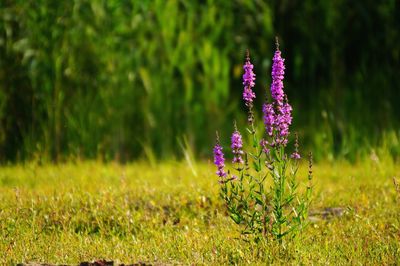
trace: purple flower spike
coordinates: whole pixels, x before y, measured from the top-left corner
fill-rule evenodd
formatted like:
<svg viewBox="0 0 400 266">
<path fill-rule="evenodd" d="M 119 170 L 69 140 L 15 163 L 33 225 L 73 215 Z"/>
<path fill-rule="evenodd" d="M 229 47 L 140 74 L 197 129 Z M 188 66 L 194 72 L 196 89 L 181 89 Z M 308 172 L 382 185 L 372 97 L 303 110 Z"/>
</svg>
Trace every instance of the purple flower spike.
<svg viewBox="0 0 400 266">
<path fill-rule="evenodd" d="M 224 164 L 225 161 L 223 152 L 222 151 L 222 147 L 217 143 L 214 148 L 213 150 L 214 156 L 214 163 L 217 167 L 218 170 L 217 170 L 216 174 L 221 178 L 226 176 L 227 175 L 225 171 L 224 170 L 225 165 Z"/>
<path fill-rule="evenodd" d="M 273 58 L 272 73 L 272 78 L 271 91 L 272 97 L 276 102 L 278 106 L 282 105 L 284 97 L 283 87 L 284 87 L 283 83 L 285 66 L 284 65 L 284 60 L 281 56 L 281 52 L 277 46 L 277 49 L 275 53 Z"/>
<path fill-rule="evenodd" d="M 235 163 L 243 164 L 244 160 L 243 162 L 242 156 L 243 152 L 242 148 L 243 144 L 242 141 L 242 137 L 240 133 L 236 130 L 235 130 L 231 138 L 231 146 L 234 157 L 232 162 Z"/>
<path fill-rule="evenodd" d="M 291 105 L 287 102 L 287 98 L 283 90 L 284 86 L 283 87 L 284 72 L 285 68 L 284 64 L 284 60 L 281 56 L 281 52 L 279 49 L 279 44 L 277 39 L 276 47 L 277 46 L 273 59 L 272 70 L 272 80 L 271 87 L 272 103 L 265 103 L 263 107 L 264 118 L 264 122 L 267 134 L 273 138 L 271 145 L 281 145 L 285 146 L 288 142 L 287 138 L 289 134 L 289 127 L 292 122 L 292 109 Z"/>
<path fill-rule="evenodd" d="M 296 159 L 294 160 L 299 160 L 301 157 L 299 153 L 299 148 L 298 135 L 296 131 L 295 136 L 295 144 L 294 142 L 295 151 L 292 153 L 291 158 Z"/>
<path fill-rule="evenodd" d="M 253 71 L 254 66 L 255 65 L 251 64 L 250 59 L 248 56 L 244 65 L 243 68 L 245 71 L 245 73 L 243 75 L 243 85 L 246 87 L 254 87 L 255 83 L 255 75 Z"/>
<path fill-rule="evenodd" d="M 263 106 L 263 111 L 264 117 L 263 115 L 264 120 L 264 124 L 268 135 L 271 136 L 273 135 L 273 128 L 275 121 L 275 114 L 274 109 L 272 104 L 267 104 L 266 102 Z"/>
<path fill-rule="evenodd" d="M 245 102 L 246 106 L 247 106 L 251 105 L 256 97 L 255 93 L 253 92 L 252 87 L 254 87 L 255 83 L 255 75 L 253 71 L 254 66 L 251 64 L 250 59 L 248 54 L 246 60 L 246 61 L 243 67 L 245 73 L 243 75 L 243 86 L 244 84 L 243 98 Z"/>
</svg>

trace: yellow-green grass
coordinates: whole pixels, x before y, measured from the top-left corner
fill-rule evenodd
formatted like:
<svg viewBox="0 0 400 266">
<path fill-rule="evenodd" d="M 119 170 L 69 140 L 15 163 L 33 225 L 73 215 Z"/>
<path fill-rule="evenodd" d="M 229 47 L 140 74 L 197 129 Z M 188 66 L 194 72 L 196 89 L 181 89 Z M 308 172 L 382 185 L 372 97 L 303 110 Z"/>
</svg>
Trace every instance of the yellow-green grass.
<svg viewBox="0 0 400 266">
<path fill-rule="evenodd" d="M 219 187 L 212 163 L 202 162 L 190 167 L 184 162 L 166 162 L 151 166 L 143 161 L 124 165 L 115 163 L 87 162 L 73 162 L 56 165 L 47 164 L 42 166 L 32 163 L 0 167 L 0 264 L 28 262 L 75 264 L 82 261 L 105 259 L 122 263 L 147 262 L 154 264 L 207 264 L 211 265 L 230 264 L 330 264 L 334 265 L 363 264 L 400 264 L 400 203 L 392 178 L 400 175 L 400 167 L 389 160 L 385 162 L 374 158 L 356 165 L 345 163 L 320 163 L 314 166 L 314 197 L 311 210 L 316 211 L 329 207 L 341 207 L 345 209 L 343 215 L 326 219 L 316 216 L 299 238 L 292 242 L 286 243 L 284 248 L 273 242 L 258 245 L 241 239 L 238 228 L 226 214 L 223 203 L 218 195 Z M 305 162 L 300 172 L 304 178 L 308 169 Z"/>
</svg>

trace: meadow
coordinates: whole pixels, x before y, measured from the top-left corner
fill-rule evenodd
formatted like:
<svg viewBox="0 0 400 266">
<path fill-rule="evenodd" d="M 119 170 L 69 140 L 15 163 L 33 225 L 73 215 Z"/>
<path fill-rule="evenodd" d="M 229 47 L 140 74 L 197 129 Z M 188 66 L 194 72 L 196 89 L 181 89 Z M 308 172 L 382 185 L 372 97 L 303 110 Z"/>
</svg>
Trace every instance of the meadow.
<svg viewBox="0 0 400 266">
<path fill-rule="evenodd" d="M 60 164 L 42 164 L 34 162 L 0 166 L 0 265 L 25 262 L 72 264 L 99 259 L 113 260 L 120 263 L 179 264 L 281 264 L 384 265 L 400 263 L 400 194 L 396 193 L 393 177 L 400 173 L 400 166 L 388 158 L 373 156 L 355 164 L 350 164 L 344 161 L 320 162 L 314 166 L 314 192 L 309 217 L 310 223 L 303 233 L 292 242 L 288 242 L 282 247 L 273 241 L 257 245 L 242 238 L 235 224 L 227 215 L 223 200 L 219 198 L 219 185 L 212 162 L 198 162 L 194 164 L 173 161 L 160 163 L 136 162 L 125 164 L 94 161 L 72 161 Z M 299 175 L 301 183 L 306 181 L 307 164 L 305 160 L 301 164 Z"/>
<path fill-rule="evenodd" d="M 330 265 L 400 265 L 400 116 L 398 71 L 400 59 L 400 1 L 249 1 L 112 0 L 104 1 L 79 0 L 61 1 L 44 0 L 28 1 L 5 0 L 0 3 L 0 165 L 0 264 L 41 263 L 76 265 L 84 261 L 111 260 L 120 263 L 225 265 L 229 264 Z"/>
</svg>

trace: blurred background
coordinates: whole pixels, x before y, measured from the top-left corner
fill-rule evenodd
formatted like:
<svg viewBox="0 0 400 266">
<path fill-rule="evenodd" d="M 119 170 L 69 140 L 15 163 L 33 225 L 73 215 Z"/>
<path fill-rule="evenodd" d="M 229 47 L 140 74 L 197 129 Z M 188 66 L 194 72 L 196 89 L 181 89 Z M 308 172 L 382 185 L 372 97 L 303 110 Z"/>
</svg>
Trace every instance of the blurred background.
<svg viewBox="0 0 400 266">
<path fill-rule="evenodd" d="M 219 130 L 222 139 L 227 146 L 235 119 L 242 129 L 245 124 L 246 112 L 242 99 L 242 68 L 246 48 L 250 51 L 256 74 L 257 113 L 261 118 L 261 106 L 269 89 L 271 60 L 274 50 L 274 37 L 279 36 L 286 67 L 285 89 L 294 108 L 294 123 L 291 130 L 299 132 L 303 150 L 313 150 L 316 160 L 342 158 L 352 161 L 372 154 L 374 150 L 384 148 L 393 157 L 400 156 L 400 103 L 400 0 L 377 1 L 373 0 L 355 1 L 345 0 L 325 1 L 307 0 L 233 1 L 123 0 L 0 0 L 0 162 L 13 162 L 39 158 L 52 161 L 80 158 L 128 161 L 142 158 L 159 159 L 180 159 L 188 149 L 199 159 L 209 158 L 214 141 L 215 131 Z"/>
</svg>

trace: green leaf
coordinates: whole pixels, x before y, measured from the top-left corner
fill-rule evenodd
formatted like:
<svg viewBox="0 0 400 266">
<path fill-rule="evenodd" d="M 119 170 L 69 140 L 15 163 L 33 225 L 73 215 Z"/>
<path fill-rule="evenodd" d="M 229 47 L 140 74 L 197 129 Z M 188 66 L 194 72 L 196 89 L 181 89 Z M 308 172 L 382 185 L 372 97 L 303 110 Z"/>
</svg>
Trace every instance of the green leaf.
<svg viewBox="0 0 400 266">
<path fill-rule="evenodd" d="M 230 216 L 233 221 L 237 224 L 240 224 L 242 220 L 242 219 L 239 215 L 235 213 L 231 213 Z"/>
<path fill-rule="evenodd" d="M 253 162 L 253 166 L 255 170 L 255 171 L 260 172 L 261 171 L 261 167 L 259 163 L 257 162 Z"/>
</svg>

